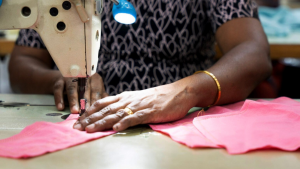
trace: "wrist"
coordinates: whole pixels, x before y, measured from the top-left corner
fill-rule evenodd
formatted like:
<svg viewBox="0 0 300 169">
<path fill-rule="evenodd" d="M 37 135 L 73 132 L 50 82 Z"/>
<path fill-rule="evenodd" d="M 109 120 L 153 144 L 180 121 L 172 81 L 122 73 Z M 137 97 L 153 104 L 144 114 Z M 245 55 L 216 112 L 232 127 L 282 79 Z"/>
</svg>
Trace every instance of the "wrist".
<svg viewBox="0 0 300 169">
<path fill-rule="evenodd" d="M 216 105 L 219 101 L 221 96 L 221 88 L 220 84 L 218 80 L 215 76 L 215 75 L 208 71 L 198 71 L 193 74 L 203 73 L 207 74 L 209 76 L 215 81 L 218 91 L 217 90 L 217 95 L 215 99 L 214 103 L 208 106 L 209 107 Z"/>
<path fill-rule="evenodd" d="M 218 90 L 218 88 L 214 79 L 208 75 L 204 73 L 199 73 L 187 77 L 183 79 L 176 82 L 176 83 L 180 83 L 180 86 L 184 86 L 184 90 L 186 93 L 187 98 L 191 103 L 193 107 L 207 107 L 215 103 L 217 98 Z"/>
</svg>

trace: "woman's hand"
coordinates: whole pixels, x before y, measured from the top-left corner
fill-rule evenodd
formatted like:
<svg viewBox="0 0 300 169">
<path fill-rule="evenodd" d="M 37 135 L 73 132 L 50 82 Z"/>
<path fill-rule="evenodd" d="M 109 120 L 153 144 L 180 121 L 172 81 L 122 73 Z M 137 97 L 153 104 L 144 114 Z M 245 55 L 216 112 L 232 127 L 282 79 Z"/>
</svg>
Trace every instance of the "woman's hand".
<svg viewBox="0 0 300 169">
<path fill-rule="evenodd" d="M 74 125 L 74 128 L 80 130 L 85 130 L 88 132 L 95 132 L 113 128 L 116 131 L 126 130 L 126 128 L 140 124 L 153 123 L 158 123 L 177 120 L 185 116 L 190 108 L 193 107 L 194 102 L 191 98 L 192 94 L 183 86 L 179 86 L 173 83 L 173 84 L 166 85 L 148 89 L 139 91 L 124 92 L 115 96 L 110 96 L 99 100 L 92 105 L 79 119 Z M 131 109 L 134 114 L 130 115 L 126 114 L 125 108 Z"/>
<path fill-rule="evenodd" d="M 71 113 L 78 113 L 79 111 L 78 94 L 78 85 L 77 81 L 73 82 L 74 78 L 65 78 L 60 75 L 55 79 L 53 87 L 53 92 L 56 106 L 58 110 L 63 110 L 65 106 L 64 99 L 63 100 L 64 91 L 67 95 L 70 109 Z M 87 80 L 87 84 L 85 93 L 84 98 L 88 100 L 87 101 L 86 107 L 88 108 L 88 107 L 99 99 L 109 96 L 108 95 L 105 91 L 104 85 L 101 76 L 97 73 L 96 73 Z"/>
</svg>

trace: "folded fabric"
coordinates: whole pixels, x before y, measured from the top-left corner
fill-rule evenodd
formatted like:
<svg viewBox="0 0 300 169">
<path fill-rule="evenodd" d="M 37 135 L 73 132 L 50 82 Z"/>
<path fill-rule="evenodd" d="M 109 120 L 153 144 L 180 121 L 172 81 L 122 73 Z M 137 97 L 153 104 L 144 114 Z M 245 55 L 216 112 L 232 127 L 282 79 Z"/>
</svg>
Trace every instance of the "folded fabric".
<svg viewBox="0 0 300 169">
<path fill-rule="evenodd" d="M 300 125 L 300 103 L 288 98 L 279 98 L 272 101 L 263 101 L 265 100 L 254 101 L 246 100 L 240 110 L 236 111 L 229 111 L 228 113 L 219 115 L 202 117 L 198 117 L 193 120 L 193 123 L 201 133 L 202 133 L 210 140 L 221 147 L 225 147 L 230 154 L 239 154 L 258 149 L 275 148 L 288 151 L 292 151 L 297 150 L 300 146 L 300 135 L 299 131 Z"/>
<path fill-rule="evenodd" d="M 194 118 L 198 117 L 197 116 L 201 117 L 202 116 L 200 112 L 198 111 L 195 112 L 190 114 L 184 118 L 180 120 L 173 122 L 174 123 L 154 124 L 150 125 L 150 127 L 154 130 L 168 135 L 175 141 L 188 146 L 188 147 L 193 148 L 209 147 L 216 148 L 221 148 L 221 146 L 219 146 L 215 143 L 210 140 L 197 129 L 193 123 Z M 205 116 L 209 116 L 214 115 L 225 113 L 229 110 L 239 110 L 239 107 L 243 106 L 243 101 L 238 103 L 232 104 L 225 106 L 219 107 L 221 106 L 219 106 L 209 109 L 209 113 L 205 112 Z M 211 109 L 216 109 L 212 112 Z"/>
<path fill-rule="evenodd" d="M 299 131 L 300 125 L 300 103 L 291 99 L 284 97 L 283 97 L 270 101 L 260 100 L 256 101 L 248 100 L 225 106 L 217 106 L 209 109 L 206 113 L 206 115 L 197 117 L 197 111 L 184 119 L 172 124 L 150 125 L 154 130 L 166 133 L 173 139 L 178 142 L 193 148 L 200 147 L 212 147 L 219 148 L 223 147 L 227 149 L 228 153 L 233 154 L 241 154 L 253 150 L 275 148 L 288 151 L 292 151 L 297 150 L 300 146 L 300 135 Z M 187 125 L 191 126 L 191 121 L 198 130 L 197 133 L 193 127 L 182 129 Z"/>
<path fill-rule="evenodd" d="M 114 131 L 107 131 L 94 133 L 90 134 L 83 131 L 74 130 L 72 126 L 73 126 L 74 122 L 78 119 L 78 115 L 72 114 L 64 121 L 59 123 L 41 122 L 37 122 L 27 127 L 18 134 L 6 139 L 0 140 L 0 157 L 19 158 L 28 158 L 38 156 L 46 153 L 60 150 L 80 144 L 115 133 Z"/>
<path fill-rule="evenodd" d="M 192 123 L 194 118 L 197 117 L 198 112 L 195 112 L 191 114 L 182 119 L 172 123 L 160 124 L 154 124 L 149 126 L 154 130 L 167 134 L 175 141 L 188 146 L 189 147 L 193 148 L 200 147 L 216 147 L 214 148 L 220 147 L 217 145 L 209 140 L 200 132 L 198 130 Z"/>
</svg>

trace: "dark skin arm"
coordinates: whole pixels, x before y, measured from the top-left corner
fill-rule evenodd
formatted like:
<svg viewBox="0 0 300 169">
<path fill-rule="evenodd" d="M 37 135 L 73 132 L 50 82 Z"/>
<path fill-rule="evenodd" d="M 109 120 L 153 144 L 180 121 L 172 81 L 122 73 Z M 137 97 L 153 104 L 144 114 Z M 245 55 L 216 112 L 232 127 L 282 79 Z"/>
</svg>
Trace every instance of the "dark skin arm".
<svg viewBox="0 0 300 169">
<path fill-rule="evenodd" d="M 217 93 L 217 87 L 214 80 L 205 73 L 199 73 L 185 78 L 170 84 L 139 91 L 125 92 L 118 95 L 104 98 L 94 103 L 79 120 L 75 124 L 73 128 L 90 132 L 94 132 L 112 128 L 116 131 L 120 131 L 132 126 L 139 124 L 167 122 L 177 120 L 185 116 L 189 109 L 196 106 L 205 107 L 214 103 Z M 222 92 L 222 95 L 218 105 L 231 103 L 243 100 L 247 97 L 257 84 L 270 75 L 271 71 L 271 64 L 269 56 L 269 46 L 261 25 L 257 19 L 251 18 L 238 18 L 230 21 L 222 25 L 216 32 L 216 39 L 224 55 L 215 65 L 207 70 L 214 74 L 220 83 Z M 129 108 L 135 113 L 129 116 L 124 110 L 125 106 Z"/>
<path fill-rule="evenodd" d="M 272 69 L 272 67 L 269 55 L 269 45 L 265 34 L 259 21 L 253 18 L 241 18 L 239 19 L 235 19 L 221 26 L 216 33 L 216 38 L 220 48 L 224 55 L 209 71 L 213 72 L 215 74 L 225 90 L 222 90 L 222 96 L 219 105 L 240 101 L 245 99 L 260 82 L 270 76 Z"/>
<path fill-rule="evenodd" d="M 15 47 L 11 55 L 9 66 L 10 80 L 13 91 L 17 93 L 44 94 L 54 94 L 55 102 L 56 106 L 58 110 L 62 110 L 65 108 L 65 104 L 63 98 L 64 93 L 66 93 L 68 98 L 70 109 L 72 113 L 78 113 L 79 109 L 77 87 L 77 83 L 72 82 L 73 78 L 64 78 L 59 71 L 51 69 L 54 65 L 52 58 L 47 50 L 21 46 L 15 46 Z M 88 101 L 86 106 L 88 107 L 98 99 L 107 96 L 104 89 L 102 78 L 97 74 L 88 79 L 85 97 Z"/>
<path fill-rule="evenodd" d="M 19 93 L 29 93 L 44 94 L 48 94 L 52 93 L 52 89 L 51 89 L 53 81 L 60 76 L 60 73 L 54 70 L 50 71 L 54 65 L 50 55 L 47 50 L 20 46 L 15 46 L 15 47 L 11 55 L 9 66 L 10 80 L 13 91 Z"/>
</svg>

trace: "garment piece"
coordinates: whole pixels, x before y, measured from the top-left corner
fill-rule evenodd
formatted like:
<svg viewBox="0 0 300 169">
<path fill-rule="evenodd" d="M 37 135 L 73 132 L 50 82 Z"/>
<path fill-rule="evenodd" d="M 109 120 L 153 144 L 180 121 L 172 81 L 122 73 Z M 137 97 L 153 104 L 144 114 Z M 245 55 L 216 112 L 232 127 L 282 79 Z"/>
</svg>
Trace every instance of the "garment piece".
<svg viewBox="0 0 300 169">
<path fill-rule="evenodd" d="M 197 118 L 198 111 L 197 111 L 180 120 L 176 121 L 172 123 L 160 124 L 156 124 L 150 125 L 151 128 L 156 131 L 161 132 L 168 135 L 175 141 L 185 145 L 192 148 L 203 147 L 213 147 L 218 148 L 219 146 L 213 142 L 209 140 L 200 132 L 198 130 L 193 124 L 193 120 L 196 116 Z"/>
<path fill-rule="evenodd" d="M 168 135 L 175 141 L 185 145 L 191 148 L 200 148 L 205 147 L 220 148 L 222 147 L 218 145 L 210 140 L 202 133 L 197 129 L 193 123 L 194 118 L 203 116 L 197 111 L 188 115 L 184 118 L 174 122 L 170 123 L 158 124 L 153 124 L 149 126 L 154 130 Z M 218 107 L 220 106 L 214 107 L 209 109 L 209 111 L 205 112 L 205 116 L 212 116 L 222 114 L 232 110 L 237 111 L 238 111 L 243 104 L 243 102 L 238 102 L 240 103 L 231 104 L 226 106 Z M 212 111 L 211 109 L 216 109 Z"/>
<path fill-rule="evenodd" d="M 106 0 L 103 3 L 101 35 L 101 47 L 99 53 L 99 63 L 97 67 L 98 73 L 102 76 L 107 93 L 111 95 L 115 95 L 125 91 L 141 90 L 160 85 L 171 83 L 190 75 L 199 70 L 203 70 L 208 68 L 213 64 L 213 60 L 215 53 L 215 33 L 220 26 L 229 21 L 236 18 L 249 17 L 257 18 L 257 6 L 253 0 L 148 0 L 129 0 L 135 8 L 137 13 L 137 19 L 135 23 L 131 25 L 120 24 L 113 19 L 112 10 L 113 2 Z M 38 34 L 32 30 L 21 30 L 16 45 L 29 46 L 39 48 L 45 48 Z"/>
<path fill-rule="evenodd" d="M 288 98 L 282 97 L 272 101 L 258 100 L 259 101 L 246 100 L 240 110 L 228 110 L 227 113 L 211 116 L 196 117 L 193 121 L 193 123 L 201 133 L 202 133 L 210 140 L 221 147 L 225 147 L 230 154 L 241 154 L 252 150 L 274 148 L 289 151 L 296 151 L 300 146 L 300 135 L 299 131 L 300 125 L 300 103 Z M 217 111 L 221 108 L 212 109 L 211 112 Z"/>
<path fill-rule="evenodd" d="M 226 148 L 229 154 L 242 154 L 253 150 L 274 148 L 287 151 L 296 151 L 300 146 L 300 135 L 299 131 L 300 125 L 300 103 L 289 98 L 283 97 L 271 101 L 261 100 L 254 101 L 248 100 L 224 106 L 216 106 L 209 109 L 204 116 L 197 116 L 198 112 L 193 113 L 185 118 L 174 123 L 154 125 L 150 125 L 153 130 L 168 134 L 173 140 L 186 145 L 192 148 L 203 147 Z"/>
<path fill-rule="evenodd" d="M 53 152 L 64 149 L 87 142 L 91 140 L 103 137 L 115 133 L 114 131 L 108 131 L 100 132 L 89 134 L 84 131 L 80 131 L 73 129 L 73 125 L 78 118 L 78 114 L 71 114 L 68 119 L 64 121 L 59 123 L 41 122 L 37 122 L 27 127 L 18 134 L 6 139 L 0 140 L 0 157 L 17 158 L 28 158 L 38 156 L 45 154 L 49 152 Z"/>
</svg>

